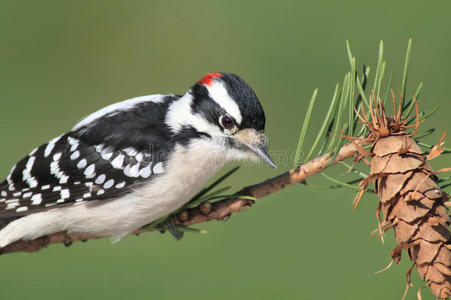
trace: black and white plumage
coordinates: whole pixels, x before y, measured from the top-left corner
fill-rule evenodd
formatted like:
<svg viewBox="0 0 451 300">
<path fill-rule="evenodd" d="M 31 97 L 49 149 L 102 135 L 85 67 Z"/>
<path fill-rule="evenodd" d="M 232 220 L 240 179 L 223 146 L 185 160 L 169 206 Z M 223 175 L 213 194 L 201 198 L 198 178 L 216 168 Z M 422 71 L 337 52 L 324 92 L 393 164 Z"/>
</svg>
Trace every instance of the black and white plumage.
<svg viewBox="0 0 451 300">
<path fill-rule="evenodd" d="M 18 240 L 34 239 L 44 235 L 62 231 L 111 236 L 117 240 L 143 226 L 174 211 L 191 199 L 214 174 L 229 161 L 260 158 L 275 167 L 265 149 L 268 139 L 262 134 L 265 124 L 264 111 L 253 91 L 239 76 L 225 73 L 209 73 L 183 96 L 169 94 L 138 97 L 108 106 L 88 116 L 69 131 L 34 150 L 14 166 L 6 180 L 0 183 L 0 248 Z"/>
</svg>

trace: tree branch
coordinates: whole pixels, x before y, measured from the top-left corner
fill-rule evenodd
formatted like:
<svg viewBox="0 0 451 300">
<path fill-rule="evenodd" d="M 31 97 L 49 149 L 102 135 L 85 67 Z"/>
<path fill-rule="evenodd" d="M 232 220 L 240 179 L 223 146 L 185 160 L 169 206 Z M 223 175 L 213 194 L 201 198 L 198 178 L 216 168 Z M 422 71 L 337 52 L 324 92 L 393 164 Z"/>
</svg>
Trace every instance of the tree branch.
<svg viewBox="0 0 451 300">
<path fill-rule="evenodd" d="M 294 169 L 272 178 L 266 180 L 260 183 L 246 187 L 235 194 L 239 195 L 246 195 L 256 198 L 260 198 L 274 193 L 290 185 L 297 183 L 302 183 L 307 178 L 322 171 L 338 162 L 354 156 L 359 150 L 357 145 L 358 141 L 344 145 L 339 151 L 334 161 L 331 162 L 332 156 L 327 153 L 304 164 Z M 177 225 L 187 226 L 212 220 L 219 220 L 223 221 L 227 220 L 232 213 L 250 208 L 254 203 L 254 201 L 237 198 L 233 198 L 211 203 L 205 202 L 197 207 L 185 210 L 172 217 L 173 221 Z M 105 238 L 102 236 L 96 236 L 88 234 L 59 232 L 33 240 L 20 240 L 9 245 L 0 250 L 1 254 L 24 251 L 25 252 L 35 252 L 50 244 L 57 243 L 63 243 L 69 245 L 75 241 L 86 241 L 90 239 L 94 239 Z M 132 233 L 138 235 L 141 233 L 153 231 L 154 229 L 143 228 Z"/>
</svg>

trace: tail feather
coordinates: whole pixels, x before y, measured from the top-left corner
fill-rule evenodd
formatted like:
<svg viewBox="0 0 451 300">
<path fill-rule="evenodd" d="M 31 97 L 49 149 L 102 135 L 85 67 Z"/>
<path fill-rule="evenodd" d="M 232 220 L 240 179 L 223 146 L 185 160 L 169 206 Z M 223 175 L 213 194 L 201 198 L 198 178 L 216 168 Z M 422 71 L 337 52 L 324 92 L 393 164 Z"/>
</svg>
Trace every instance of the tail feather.
<svg viewBox="0 0 451 300">
<path fill-rule="evenodd" d="M 3 180 L 0 184 L 0 210 L 5 209 L 6 205 L 5 201 L 13 197 L 12 193 L 14 193 L 9 190 L 9 185 L 7 181 L 8 180 Z M 10 223 L 15 220 L 19 218 L 21 216 L 15 216 L 11 217 L 0 217 L 0 230 L 4 228 Z"/>
<path fill-rule="evenodd" d="M 0 231 L 0 249 L 16 241 L 21 239 L 23 235 L 21 226 L 16 226 L 19 224 L 12 223 L 11 226 L 7 226 L 3 227 Z M 10 222 L 6 225 L 10 224 L 11 220 Z"/>
</svg>

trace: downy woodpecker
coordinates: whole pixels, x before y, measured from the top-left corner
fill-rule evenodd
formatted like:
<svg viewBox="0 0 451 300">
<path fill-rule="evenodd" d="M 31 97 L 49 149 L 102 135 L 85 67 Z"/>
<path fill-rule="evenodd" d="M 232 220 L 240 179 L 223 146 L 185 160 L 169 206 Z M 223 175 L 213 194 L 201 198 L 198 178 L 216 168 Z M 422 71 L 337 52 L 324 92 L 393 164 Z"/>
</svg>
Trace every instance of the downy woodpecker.
<svg viewBox="0 0 451 300">
<path fill-rule="evenodd" d="M 93 234 L 99 236 L 110 236 L 117 240 L 147 224 L 176 210 L 189 201 L 218 170 L 231 160 L 262 160 L 275 168 L 274 163 L 266 151 L 267 139 L 263 133 L 265 122 L 264 112 L 253 90 L 238 75 L 223 73 L 209 73 L 182 95 L 162 94 L 139 97 L 110 105 L 90 115 L 77 124 L 69 131 L 36 148 L 13 167 L 6 179 L 0 183 L 0 249 L 18 240 L 30 240 L 58 232 Z"/>
</svg>

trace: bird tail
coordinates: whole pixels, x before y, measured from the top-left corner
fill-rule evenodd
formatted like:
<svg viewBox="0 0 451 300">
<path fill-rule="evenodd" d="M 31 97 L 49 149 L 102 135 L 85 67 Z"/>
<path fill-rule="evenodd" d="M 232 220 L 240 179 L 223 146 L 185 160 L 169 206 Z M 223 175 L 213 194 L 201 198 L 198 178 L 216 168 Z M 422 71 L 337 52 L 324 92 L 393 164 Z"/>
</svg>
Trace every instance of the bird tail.
<svg viewBox="0 0 451 300">
<path fill-rule="evenodd" d="M 0 211 L 5 209 L 6 205 L 6 201 L 12 197 L 11 193 L 8 188 L 9 186 L 6 180 L 5 180 L 1 182 L 0 183 Z M 19 217 L 15 216 L 13 217 L 0 217 L 0 230 L 7 226 L 10 223 L 18 218 Z"/>
</svg>

